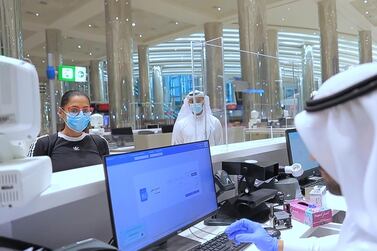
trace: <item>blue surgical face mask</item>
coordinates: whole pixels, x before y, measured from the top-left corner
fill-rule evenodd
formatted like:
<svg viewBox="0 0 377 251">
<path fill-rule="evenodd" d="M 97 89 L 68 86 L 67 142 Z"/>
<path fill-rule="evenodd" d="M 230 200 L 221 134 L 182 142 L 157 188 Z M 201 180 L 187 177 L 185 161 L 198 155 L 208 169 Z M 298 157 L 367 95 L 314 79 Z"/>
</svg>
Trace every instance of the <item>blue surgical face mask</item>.
<svg viewBox="0 0 377 251">
<path fill-rule="evenodd" d="M 203 104 L 201 103 L 192 103 L 194 104 L 190 104 L 190 108 L 192 112 L 193 113 L 197 115 L 200 114 L 203 110 Z"/>
<path fill-rule="evenodd" d="M 79 133 L 85 130 L 85 129 L 88 125 L 90 121 L 90 114 L 89 116 L 84 114 L 81 110 L 80 113 L 77 115 L 76 116 L 72 114 L 68 113 L 66 113 L 66 123 L 68 127 L 74 131 Z"/>
</svg>

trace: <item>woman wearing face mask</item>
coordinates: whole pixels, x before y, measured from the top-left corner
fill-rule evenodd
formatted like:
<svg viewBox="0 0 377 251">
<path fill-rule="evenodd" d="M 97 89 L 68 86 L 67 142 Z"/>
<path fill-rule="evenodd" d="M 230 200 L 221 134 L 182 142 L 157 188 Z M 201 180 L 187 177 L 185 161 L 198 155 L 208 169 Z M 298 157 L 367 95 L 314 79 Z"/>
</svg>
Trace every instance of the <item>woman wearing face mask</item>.
<svg viewBox="0 0 377 251">
<path fill-rule="evenodd" d="M 172 144 L 180 144 L 203 140 L 209 140 L 210 145 L 219 145 L 223 143 L 223 132 L 221 123 L 217 118 L 213 116 L 209 104 L 209 97 L 202 92 L 198 91 L 195 91 L 195 96 L 193 92 L 191 92 L 187 95 L 181 108 L 174 126 L 172 137 Z"/>
<path fill-rule="evenodd" d="M 78 91 L 72 90 L 65 93 L 62 97 L 58 113 L 59 116 L 65 123 L 64 129 L 61 131 L 52 135 L 45 135 L 40 137 L 31 145 L 28 156 L 41 156 L 46 155 L 50 156 L 52 163 L 54 172 L 62 171 L 91 165 L 102 164 L 102 156 L 109 154 L 109 150 L 107 142 L 104 138 L 96 135 L 88 135 L 83 131 L 88 127 L 92 110 L 90 106 L 90 101 L 88 96 Z"/>
</svg>

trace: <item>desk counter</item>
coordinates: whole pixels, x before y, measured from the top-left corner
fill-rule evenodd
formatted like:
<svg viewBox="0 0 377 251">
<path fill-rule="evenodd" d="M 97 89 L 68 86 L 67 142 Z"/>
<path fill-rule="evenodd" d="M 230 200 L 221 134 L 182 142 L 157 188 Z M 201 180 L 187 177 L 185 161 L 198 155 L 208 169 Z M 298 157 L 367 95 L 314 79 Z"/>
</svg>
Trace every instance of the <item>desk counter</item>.
<svg viewBox="0 0 377 251">
<path fill-rule="evenodd" d="M 104 175 L 102 165 L 97 165 L 55 173 L 52 176 L 51 186 L 37 198 L 23 207 L 17 208 L 0 208 L 0 225 L 20 218 L 38 213 L 52 208 L 57 207 L 97 195 L 105 191 Z M 285 138 L 276 138 L 249 142 L 245 142 L 211 147 L 212 163 L 217 163 L 232 158 L 244 157 L 257 154 L 285 149 Z"/>
</svg>

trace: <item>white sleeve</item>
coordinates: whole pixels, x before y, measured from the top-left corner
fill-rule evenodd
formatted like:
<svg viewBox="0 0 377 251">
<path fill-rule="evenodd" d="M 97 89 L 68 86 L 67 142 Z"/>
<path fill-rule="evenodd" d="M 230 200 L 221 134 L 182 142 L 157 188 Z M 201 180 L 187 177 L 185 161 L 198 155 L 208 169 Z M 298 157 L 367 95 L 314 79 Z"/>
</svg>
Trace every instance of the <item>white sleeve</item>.
<svg viewBox="0 0 377 251">
<path fill-rule="evenodd" d="M 176 122 L 173 128 L 172 137 L 172 145 L 183 144 L 184 142 L 184 141 L 181 130 L 182 130 L 181 123 L 178 122 L 177 124 Z"/>
<path fill-rule="evenodd" d="M 338 241 L 338 235 L 332 235 L 328 236 L 319 238 L 314 237 L 308 238 L 303 238 L 292 240 L 290 240 L 284 241 L 284 246 L 283 250 L 286 251 L 331 251 L 336 250 L 337 243 Z"/>
<path fill-rule="evenodd" d="M 223 144 L 223 129 L 221 124 L 219 120 L 216 118 L 214 135 L 215 145 L 219 145 Z"/>
</svg>

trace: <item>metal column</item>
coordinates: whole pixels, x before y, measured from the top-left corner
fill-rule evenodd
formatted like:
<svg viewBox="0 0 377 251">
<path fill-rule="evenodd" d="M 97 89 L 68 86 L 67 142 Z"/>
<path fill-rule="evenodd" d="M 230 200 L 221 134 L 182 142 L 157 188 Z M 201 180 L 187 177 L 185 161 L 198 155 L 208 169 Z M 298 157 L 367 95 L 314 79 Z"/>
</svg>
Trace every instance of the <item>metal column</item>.
<svg viewBox="0 0 377 251">
<path fill-rule="evenodd" d="M 163 92 L 162 71 L 160 66 L 154 66 L 153 69 L 153 95 L 154 111 L 153 109 L 154 118 L 158 121 L 164 119 L 164 113 Z"/>
<path fill-rule="evenodd" d="M 47 65 L 52 66 L 57 70 L 59 65 L 63 64 L 62 54 L 61 56 L 62 46 L 62 35 L 61 30 L 55 29 L 46 29 L 46 43 Z M 48 85 L 50 101 L 51 120 L 50 133 L 55 133 L 58 128 L 58 123 L 57 116 L 58 108 L 60 105 L 60 101 L 64 91 L 63 86 L 61 82 L 55 79 L 50 79 L 52 80 L 48 80 Z"/>
<path fill-rule="evenodd" d="M 241 64 L 242 80 L 249 82 L 249 88 L 256 90 L 257 89 L 262 89 L 262 81 L 266 81 L 265 74 L 265 58 L 255 54 L 265 54 L 266 40 L 266 11 L 265 0 L 238 0 L 238 11 L 239 29 L 241 56 Z M 245 94 L 242 96 L 244 109 L 243 122 L 248 123 L 250 116 L 250 110 L 255 109 L 261 111 L 262 99 L 258 94 Z M 248 53 L 253 52 L 254 54 Z"/>
<path fill-rule="evenodd" d="M 22 59 L 23 57 L 23 42 L 22 31 L 21 4 L 21 0 L 0 0 L 0 55 Z"/>
<path fill-rule="evenodd" d="M 373 41 L 372 40 L 372 36 L 371 31 L 365 30 L 361 31 L 359 31 L 359 58 L 360 64 L 372 62 L 373 60 L 372 45 Z"/>
<path fill-rule="evenodd" d="M 131 12 L 131 0 L 125 0 L 121 1 L 115 0 L 105 0 L 106 39 L 107 57 L 108 86 L 110 109 L 110 122 L 112 128 L 130 126 L 135 126 L 135 110 L 133 84 L 132 51 L 133 49 L 133 37 L 131 25 L 132 21 Z"/>
<path fill-rule="evenodd" d="M 280 98 L 281 100 L 280 93 L 280 81 L 281 83 L 280 66 L 278 56 L 278 31 L 270 28 L 267 32 L 267 54 L 272 57 L 266 58 L 267 62 L 268 77 L 267 80 L 267 92 L 265 96 L 267 97 L 267 103 L 269 107 L 268 116 L 269 119 L 278 119 L 281 115 Z"/>
<path fill-rule="evenodd" d="M 149 65 L 148 46 L 146 45 L 138 45 L 138 52 L 139 68 L 139 72 L 140 94 L 140 100 L 142 107 L 142 120 L 147 121 L 151 120 L 152 107 L 151 106 L 151 97 L 149 81 Z"/>
<path fill-rule="evenodd" d="M 316 90 L 315 81 L 314 81 L 313 54 L 313 47 L 309 44 L 304 44 L 302 48 L 302 73 L 301 100 L 301 106 L 300 110 L 304 109 L 306 101 L 310 100 L 311 93 Z"/>
<path fill-rule="evenodd" d="M 322 82 L 326 81 L 329 78 L 339 72 L 338 42 L 337 23 L 336 0 L 319 0 L 318 3 L 318 13 L 320 30 L 321 44 L 321 56 L 322 78 Z"/>
<path fill-rule="evenodd" d="M 100 61 L 98 60 L 91 60 L 90 63 L 90 73 L 89 77 L 90 87 L 90 91 L 91 101 L 100 102 L 105 102 L 105 93 L 102 75 L 102 72 L 100 68 Z"/>
<path fill-rule="evenodd" d="M 223 46 L 222 42 L 223 32 L 223 26 L 221 22 L 217 22 L 204 23 L 204 29 L 206 45 L 206 90 L 208 95 L 210 99 L 210 105 L 212 110 L 215 114 L 223 110 L 225 100 L 224 100 L 223 67 Z"/>
</svg>

